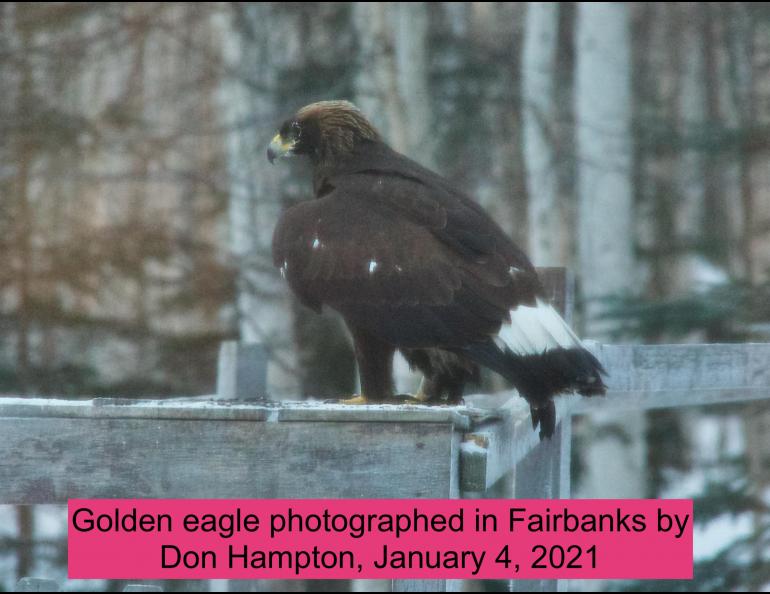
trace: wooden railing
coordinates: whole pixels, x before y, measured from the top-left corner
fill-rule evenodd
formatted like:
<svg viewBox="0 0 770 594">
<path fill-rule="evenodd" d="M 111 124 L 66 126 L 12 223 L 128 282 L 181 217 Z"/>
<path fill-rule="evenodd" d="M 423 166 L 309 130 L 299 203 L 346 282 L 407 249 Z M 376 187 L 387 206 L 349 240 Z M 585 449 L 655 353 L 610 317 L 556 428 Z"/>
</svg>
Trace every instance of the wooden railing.
<svg viewBox="0 0 770 594">
<path fill-rule="evenodd" d="M 462 406 L 347 406 L 314 402 L 281 402 L 229 400 L 224 396 L 245 396 L 244 381 L 254 389 L 261 381 L 243 361 L 255 352 L 232 345 L 223 348 L 220 363 L 220 395 L 205 398 L 146 401 L 113 399 L 75 400 L 0 397 L 0 504 L 64 503 L 71 498 L 296 498 L 455 498 L 459 497 L 564 498 L 570 495 L 571 416 L 596 410 L 676 407 L 770 398 L 770 344 L 614 345 L 587 343 L 609 372 L 607 398 L 561 398 L 557 405 L 558 425 L 553 439 L 540 442 L 532 429 L 527 405 L 514 393 L 468 396 Z M 563 269 L 544 270 L 546 284 L 567 318 L 571 315 L 571 286 Z M 455 581 L 394 581 L 394 591 L 459 589 Z M 556 580 L 512 583 L 517 590 L 556 590 Z"/>
</svg>

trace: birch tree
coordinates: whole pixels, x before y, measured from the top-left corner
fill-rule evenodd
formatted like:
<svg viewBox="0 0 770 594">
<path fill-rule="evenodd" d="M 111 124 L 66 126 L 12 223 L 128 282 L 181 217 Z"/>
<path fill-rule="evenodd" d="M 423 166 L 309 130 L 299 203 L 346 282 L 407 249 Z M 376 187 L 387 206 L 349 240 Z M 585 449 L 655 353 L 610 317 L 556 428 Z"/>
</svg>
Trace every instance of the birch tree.
<svg viewBox="0 0 770 594">
<path fill-rule="evenodd" d="M 229 76 L 222 86 L 220 96 L 226 124 L 229 183 L 229 216 L 230 244 L 238 268 L 237 315 L 240 339 L 248 344 L 258 342 L 265 345 L 269 353 L 268 382 L 270 391 L 277 396 L 297 396 L 299 388 L 295 350 L 293 346 L 293 318 L 291 301 L 285 298 L 281 278 L 270 262 L 270 247 L 272 233 L 281 211 L 280 173 L 268 170 L 269 165 L 263 155 L 263 146 L 278 118 L 279 107 L 275 102 L 276 47 L 292 47 L 277 24 L 270 3 L 258 3 L 239 6 L 236 13 L 222 15 L 220 22 L 223 56 Z"/>
<path fill-rule="evenodd" d="M 631 62 L 628 6 L 623 3 L 580 3 L 578 7 L 576 42 L 577 51 L 575 91 L 576 142 L 578 153 L 579 226 L 579 273 L 586 302 L 585 315 L 588 335 L 602 338 L 607 336 L 608 327 L 599 320 L 605 308 L 600 298 L 629 292 L 636 282 L 633 249 L 634 230 L 632 212 Z M 594 415 L 583 429 L 592 437 L 584 452 L 589 463 L 581 485 L 581 496 L 623 497 L 638 496 L 645 491 L 646 472 L 645 418 L 643 413 L 623 416 L 622 421 L 615 415 Z"/>
<path fill-rule="evenodd" d="M 355 80 L 355 100 L 358 105 L 380 131 L 386 135 L 393 146 L 402 150 L 406 145 L 406 133 L 400 106 L 396 76 L 396 68 L 388 4 L 379 2 L 359 2 L 352 6 L 352 19 L 358 41 L 357 70 Z"/>
<path fill-rule="evenodd" d="M 476 97 L 477 110 L 469 114 L 466 108 L 467 100 L 454 107 L 454 117 L 467 119 L 471 114 L 474 119 L 468 124 L 473 128 L 481 127 L 481 133 L 473 135 L 456 166 L 463 176 L 472 178 L 474 185 L 467 189 L 512 238 L 518 245 L 527 246 L 528 231 L 527 227 L 528 197 L 525 170 L 526 144 L 523 140 L 523 101 L 520 90 L 523 73 L 521 67 L 526 8 L 526 3 L 443 3 L 449 17 L 454 41 L 450 47 L 451 53 L 457 55 L 455 67 L 458 73 L 469 72 L 464 78 L 457 77 L 457 87 L 471 87 L 464 93 Z M 494 58 L 504 56 L 503 60 Z"/>
<path fill-rule="evenodd" d="M 428 20 L 427 5 L 421 2 L 408 3 L 354 3 L 353 8 L 353 23 L 358 34 L 359 48 L 358 62 L 359 66 L 355 82 L 357 104 L 385 135 L 393 147 L 415 158 L 426 166 L 433 161 L 433 147 L 431 143 L 431 100 L 428 85 L 428 51 L 427 46 Z"/>
<path fill-rule="evenodd" d="M 423 2 L 397 2 L 395 6 L 394 43 L 396 58 L 396 76 L 399 108 L 405 123 L 401 149 L 424 165 L 429 166 L 434 163 L 434 136 L 431 132 L 432 116 L 428 66 L 428 14 L 427 4 Z"/>
<path fill-rule="evenodd" d="M 566 265 L 570 233 L 569 221 L 560 199 L 558 183 L 555 128 L 558 119 L 557 100 L 557 50 L 559 26 L 559 2 L 528 2 L 527 7 L 522 64 L 522 80 L 524 136 L 528 204 L 529 250 L 531 258 L 538 266 Z"/>
<path fill-rule="evenodd" d="M 578 187 L 579 195 L 579 271 L 586 303 L 586 319 L 588 331 L 592 336 L 602 336 L 608 329 L 598 321 L 604 308 L 600 301 L 604 297 L 621 294 L 630 290 L 636 282 L 633 249 L 634 230 L 632 212 L 631 162 L 632 156 L 630 38 L 628 7 L 622 3 L 580 3 L 577 18 L 577 54 L 575 91 L 576 139 L 579 163 Z"/>
</svg>

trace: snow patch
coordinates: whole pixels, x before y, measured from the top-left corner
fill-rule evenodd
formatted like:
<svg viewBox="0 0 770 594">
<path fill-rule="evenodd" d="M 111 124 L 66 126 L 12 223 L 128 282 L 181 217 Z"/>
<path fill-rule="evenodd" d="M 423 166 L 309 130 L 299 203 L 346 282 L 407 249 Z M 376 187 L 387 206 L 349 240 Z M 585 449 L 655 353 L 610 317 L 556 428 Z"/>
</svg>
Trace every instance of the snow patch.
<svg viewBox="0 0 770 594">
<path fill-rule="evenodd" d="M 461 442 L 461 451 L 466 454 L 480 455 L 484 455 L 487 453 L 487 449 L 481 446 L 472 440 Z"/>
</svg>

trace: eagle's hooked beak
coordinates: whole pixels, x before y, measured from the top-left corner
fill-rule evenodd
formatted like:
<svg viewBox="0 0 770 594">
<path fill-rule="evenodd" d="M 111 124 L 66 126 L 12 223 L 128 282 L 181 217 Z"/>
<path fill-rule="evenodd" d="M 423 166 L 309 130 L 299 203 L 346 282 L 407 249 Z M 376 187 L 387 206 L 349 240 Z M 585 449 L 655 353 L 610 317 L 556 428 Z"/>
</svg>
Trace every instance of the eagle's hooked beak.
<svg viewBox="0 0 770 594">
<path fill-rule="evenodd" d="M 296 140 L 284 141 L 280 133 L 274 136 L 267 150 L 267 157 L 270 163 L 272 164 L 276 158 L 286 156 L 290 154 L 295 145 Z"/>
</svg>

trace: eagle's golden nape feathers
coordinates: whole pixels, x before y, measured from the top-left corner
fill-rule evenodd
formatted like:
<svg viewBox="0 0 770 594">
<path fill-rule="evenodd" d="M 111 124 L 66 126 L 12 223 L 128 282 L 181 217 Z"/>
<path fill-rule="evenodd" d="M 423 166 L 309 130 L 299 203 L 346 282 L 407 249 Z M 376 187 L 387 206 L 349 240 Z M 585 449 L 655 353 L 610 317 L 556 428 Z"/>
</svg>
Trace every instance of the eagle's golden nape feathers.
<svg viewBox="0 0 770 594">
<path fill-rule="evenodd" d="M 310 104 L 300 109 L 297 113 L 297 122 L 316 122 L 320 128 L 322 133 L 330 133 L 337 132 L 347 129 L 355 132 L 362 138 L 373 140 L 379 140 L 380 136 L 375 127 L 353 103 L 345 100 L 333 100 L 329 101 L 322 101 Z"/>
<path fill-rule="evenodd" d="M 312 145 L 311 155 L 316 162 L 324 163 L 351 153 L 361 141 L 380 141 L 380 136 L 375 127 L 353 103 L 341 101 L 321 101 L 306 106 L 298 111 L 295 118 L 301 128 L 307 131 L 308 142 Z"/>
</svg>

